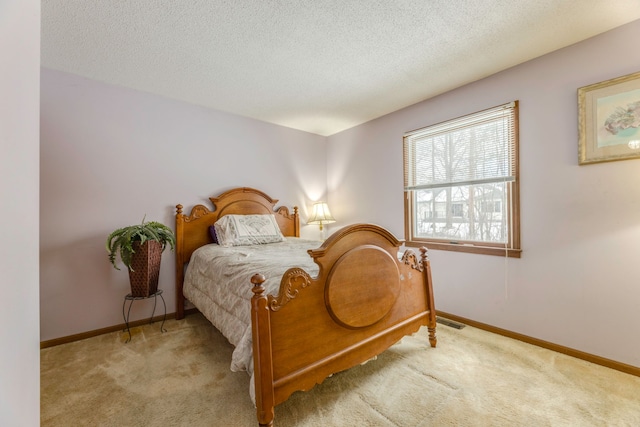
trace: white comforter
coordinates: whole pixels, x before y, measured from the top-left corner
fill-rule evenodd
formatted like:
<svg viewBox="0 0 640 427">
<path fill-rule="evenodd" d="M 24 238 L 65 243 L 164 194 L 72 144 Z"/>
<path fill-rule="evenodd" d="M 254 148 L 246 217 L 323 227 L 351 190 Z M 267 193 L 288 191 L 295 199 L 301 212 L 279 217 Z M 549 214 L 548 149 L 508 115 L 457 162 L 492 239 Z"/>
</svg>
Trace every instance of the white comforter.
<svg viewBox="0 0 640 427">
<path fill-rule="evenodd" d="M 296 238 L 286 238 L 285 242 L 248 246 L 224 247 L 214 244 L 210 244 L 197 249 L 192 256 L 186 272 L 183 291 L 186 298 L 194 304 L 235 347 L 232 357 L 231 370 L 236 371 L 246 370 L 253 377 L 251 321 L 250 313 L 251 309 L 250 300 L 253 295 L 250 279 L 255 273 L 263 274 L 267 279 L 264 284 L 267 294 L 277 294 L 281 278 L 287 269 L 293 267 L 301 267 L 312 276 L 317 276 L 318 267 L 307 253 L 307 249 L 314 249 L 320 246 L 320 242 Z"/>
</svg>

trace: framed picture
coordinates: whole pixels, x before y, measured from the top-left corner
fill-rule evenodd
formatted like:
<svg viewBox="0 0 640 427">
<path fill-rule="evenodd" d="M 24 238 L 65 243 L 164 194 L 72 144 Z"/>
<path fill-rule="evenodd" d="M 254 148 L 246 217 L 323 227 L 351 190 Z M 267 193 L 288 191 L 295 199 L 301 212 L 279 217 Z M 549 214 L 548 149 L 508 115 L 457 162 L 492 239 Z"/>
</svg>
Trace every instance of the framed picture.
<svg viewBox="0 0 640 427">
<path fill-rule="evenodd" d="M 640 72 L 586 86 L 578 89 L 579 137 L 579 165 L 601 162 L 640 158 Z"/>
</svg>

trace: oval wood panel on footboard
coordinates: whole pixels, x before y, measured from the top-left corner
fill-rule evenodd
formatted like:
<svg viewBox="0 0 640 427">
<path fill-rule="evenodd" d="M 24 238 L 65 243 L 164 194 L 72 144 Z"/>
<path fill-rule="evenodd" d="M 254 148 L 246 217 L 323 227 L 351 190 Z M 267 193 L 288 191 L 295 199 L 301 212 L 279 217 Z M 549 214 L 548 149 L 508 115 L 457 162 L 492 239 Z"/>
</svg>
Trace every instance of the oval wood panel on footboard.
<svg viewBox="0 0 640 427">
<path fill-rule="evenodd" d="M 274 426 L 274 406 L 284 401 L 295 391 L 310 389 L 330 375 L 362 363 L 379 354 L 400 340 L 403 336 L 414 333 L 422 326 L 428 326 L 430 345 L 436 347 L 436 320 L 430 267 L 425 248 L 421 248 L 419 257 L 413 250 L 408 250 L 399 258 L 398 253 L 401 242 L 384 228 L 370 224 L 356 224 L 337 231 L 319 248 L 307 251 L 320 268 L 316 279 L 300 268 L 289 269 L 282 278 L 278 295 L 265 295 L 263 285 L 266 277 L 257 274 L 252 277 L 253 288 L 252 309 L 253 345 L 257 414 L 259 426 Z"/>
</svg>

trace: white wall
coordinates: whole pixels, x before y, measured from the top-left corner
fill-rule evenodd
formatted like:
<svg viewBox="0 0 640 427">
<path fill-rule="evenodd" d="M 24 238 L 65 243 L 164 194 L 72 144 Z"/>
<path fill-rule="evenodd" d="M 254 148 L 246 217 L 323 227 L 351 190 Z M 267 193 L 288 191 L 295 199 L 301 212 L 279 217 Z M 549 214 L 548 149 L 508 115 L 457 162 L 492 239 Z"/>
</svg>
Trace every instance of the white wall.
<svg viewBox="0 0 640 427">
<path fill-rule="evenodd" d="M 5 0 L 0 5 L 0 50 L 2 57 L 0 68 L 0 220 L 3 225 L 0 242 L 0 294 L 3 304 L 0 314 L 0 342 L 2 346 L 0 353 L 0 424 L 7 426 L 39 426 L 39 335 L 38 312 L 39 308 L 38 289 L 38 138 L 40 39 L 40 0 Z"/>
<path fill-rule="evenodd" d="M 42 69 L 41 96 L 41 155 L 40 258 L 41 340 L 48 340 L 123 323 L 122 312 L 123 298 L 129 291 L 127 270 L 117 271 L 109 264 L 105 244 L 107 235 L 116 228 L 138 223 L 144 218 L 162 222 L 174 228 L 175 204 L 183 204 L 187 213 L 196 204 L 201 203 L 211 207 L 208 198 L 233 187 L 242 186 L 255 187 L 280 200 L 277 206 L 300 206 L 303 224 L 312 202 L 326 193 L 325 139 L 319 136 L 203 108 L 144 93 L 108 85 L 57 71 Z M 159 287 L 163 289 L 169 312 L 174 312 L 174 253 L 166 251 L 163 256 Z M 148 318 L 151 313 L 153 301 L 141 301 L 134 304 L 130 319 Z M 314 237 L 318 227 L 302 226 L 302 237 Z"/>
<path fill-rule="evenodd" d="M 402 159 L 402 136 L 405 132 L 513 100 L 520 100 L 520 120 L 522 259 L 513 259 L 431 250 L 437 309 L 450 313 L 635 366 L 640 366 L 640 324 L 637 320 L 640 304 L 640 272 L 638 268 L 640 243 L 640 159 L 581 166 L 577 164 L 577 88 L 640 70 L 640 52 L 630 41 L 640 39 L 640 20 L 612 31 L 521 65 L 328 138 L 328 177 L 329 203 L 338 222 L 334 227 L 362 221 L 374 222 L 387 227 L 398 236 L 403 236 Z"/>
</svg>

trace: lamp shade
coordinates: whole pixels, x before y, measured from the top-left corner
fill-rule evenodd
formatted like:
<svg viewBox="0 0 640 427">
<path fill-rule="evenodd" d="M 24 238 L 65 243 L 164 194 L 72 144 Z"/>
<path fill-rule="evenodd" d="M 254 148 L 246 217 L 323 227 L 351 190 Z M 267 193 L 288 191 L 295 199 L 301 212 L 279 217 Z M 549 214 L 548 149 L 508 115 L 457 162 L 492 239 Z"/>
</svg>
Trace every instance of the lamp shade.
<svg viewBox="0 0 640 427">
<path fill-rule="evenodd" d="M 312 214 L 308 221 L 308 224 L 320 224 L 322 227 L 322 224 L 332 223 L 336 221 L 333 217 L 328 207 L 327 203 L 323 202 L 314 203 L 313 208 Z"/>
</svg>

